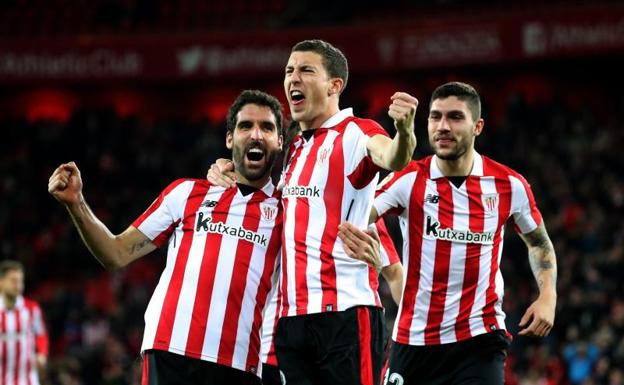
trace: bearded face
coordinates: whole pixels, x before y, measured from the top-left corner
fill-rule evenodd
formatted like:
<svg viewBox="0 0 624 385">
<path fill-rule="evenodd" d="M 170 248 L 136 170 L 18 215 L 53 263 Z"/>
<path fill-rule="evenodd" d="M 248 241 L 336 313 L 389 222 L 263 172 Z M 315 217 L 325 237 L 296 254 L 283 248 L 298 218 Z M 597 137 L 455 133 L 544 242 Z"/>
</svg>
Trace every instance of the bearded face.
<svg viewBox="0 0 624 385">
<path fill-rule="evenodd" d="M 232 155 L 235 166 L 235 171 L 239 176 L 238 180 L 243 183 L 250 182 L 264 181 L 270 177 L 270 172 L 276 157 L 281 150 L 282 139 L 278 132 L 275 117 L 269 107 L 261 106 L 254 104 L 247 104 L 241 108 L 237 115 L 237 123 L 233 131 L 227 133 L 226 142 L 227 147 L 232 150 Z"/>
<path fill-rule="evenodd" d="M 243 177 L 249 181 L 256 181 L 264 177 L 269 174 L 274 163 L 276 157 L 280 150 L 273 148 L 262 141 L 251 139 L 245 143 L 234 143 L 232 149 L 233 160 L 235 164 L 235 168 Z"/>
<path fill-rule="evenodd" d="M 431 147 L 438 158 L 451 161 L 458 160 L 473 148 L 475 137 L 480 134 L 482 125 L 481 123 L 475 122 L 469 109 L 466 103 L 453 95 L 447 98 L 434 100 L 431 105 L 428 122 L 428 132 L 429 142 Z"/>
</svg>

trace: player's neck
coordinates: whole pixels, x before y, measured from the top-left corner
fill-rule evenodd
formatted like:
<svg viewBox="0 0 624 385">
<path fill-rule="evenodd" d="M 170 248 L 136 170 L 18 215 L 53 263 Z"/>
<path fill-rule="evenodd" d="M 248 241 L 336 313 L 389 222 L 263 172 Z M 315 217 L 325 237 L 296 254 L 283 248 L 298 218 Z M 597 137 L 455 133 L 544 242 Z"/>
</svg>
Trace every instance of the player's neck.
<svg viewBox="0 0 624 385">
<path fill-rule="evenodd" d="M 263 177 L 259 179 L 251 181 L 245 178 L 245 177 L 238 173 L 236 173 L 236 179 L 238 183 L 246 185 L 261 190 L 269 181 L 271 177 L 270 171 L 269 173 Z"/>
<path fill-rule="evenodd" d="M 467 176 L 471 173 L 474 161 L 474 149 L 470 149 L 458 159 L 452 160 L 436 158 L 438 167 L 444 176 Z"/>
<path fill-rule="evenodd" d="M 320 128 L 323 124 L 325 122 L 340 111 L 340 109 L 337 103 L 331 103 L 325 110 L 324 112 L 318 115 L 312 119 L 307 121 L 300 121 L 299 123 L 302 131 L 312 130 L 318 128 Z"/>
<path fill-rule="evenodd" d="M 2 295 L 2 299 L 4 302 L 5 308 L 8 309 L 13 309 L 15 306 L 15 302 L 16 304 L 17 297 L 13 296 L 9 296 L 5 294 Z"/>
</svg>

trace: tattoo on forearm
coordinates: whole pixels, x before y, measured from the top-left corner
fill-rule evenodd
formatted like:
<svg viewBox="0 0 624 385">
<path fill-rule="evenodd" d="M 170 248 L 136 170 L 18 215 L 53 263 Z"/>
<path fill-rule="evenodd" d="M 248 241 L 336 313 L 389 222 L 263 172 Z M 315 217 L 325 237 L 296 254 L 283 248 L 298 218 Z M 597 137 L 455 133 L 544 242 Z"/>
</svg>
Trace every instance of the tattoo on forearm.
<svg viewBox="0 0 624 385">
<path fill-rule="evenodd" d="M 143 248 L 148 244 L 150 243 L 150 241 L 149 239 L 134 243 L 131 248 L 131 253 L 133 254 L 140 251 Z"/>
<path fill-rule="evenodd" d="M 536 278 L 540 290 L 545 284 L 544 279 L 548 277 L 548 275 L 544 276 L 544 274 L 549 274 L 551 283 L 556 286 L 557 272 L 554 248 L 544 227 L 540 227 L 530 234 L 526 234 L 526 240 L 529 246 L 529 259 L 532 270 Z"/>
<path fill-rule="evenodd" d="M 526 237 L 530 245 L 537 248 L 543 249 L 552 247 L 549 237 L 544 229 L 538 227 L 535 231 L 526 235 Z"/>
</svg>

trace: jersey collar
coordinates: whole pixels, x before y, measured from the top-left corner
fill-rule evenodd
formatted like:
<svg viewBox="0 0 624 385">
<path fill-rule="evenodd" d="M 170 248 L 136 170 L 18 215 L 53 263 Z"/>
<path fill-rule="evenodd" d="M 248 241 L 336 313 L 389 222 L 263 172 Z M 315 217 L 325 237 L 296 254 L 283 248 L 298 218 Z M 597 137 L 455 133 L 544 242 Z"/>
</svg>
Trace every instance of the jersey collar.
<svg viewBox="0 0 624 385">
<path fill-rule="evenodd" d="M 273 195 L 275 191 L 275 186 L 271 178 L 270 177 L 268 181 L 261 189 L 262 192 L 269 197 L 273 196 Z"/>
<path fill-rule="evenodd" d="M 272 197 L 275 192 L 275 186 L 273 183 L 271 177 L 263 187 L 259 189 L 249 186 L 249 188 L 256 192 L 260 191 L 266 195 L 268 197 Z M 237 184 L 237 189 L 239 194 L 243 196 L 245 196 L 245 195 L 241 189 Z"/>
<path fill-rule="evenodd" d="M 353 109 L 351 108 L 346 108 L 341 110 L 337 113 L 332 116 L 322 124 L 321 124 L 320 128 L 329 128 L 337 125 L 345 119 L 354 116 L 353 113 Z"/>
</svg>

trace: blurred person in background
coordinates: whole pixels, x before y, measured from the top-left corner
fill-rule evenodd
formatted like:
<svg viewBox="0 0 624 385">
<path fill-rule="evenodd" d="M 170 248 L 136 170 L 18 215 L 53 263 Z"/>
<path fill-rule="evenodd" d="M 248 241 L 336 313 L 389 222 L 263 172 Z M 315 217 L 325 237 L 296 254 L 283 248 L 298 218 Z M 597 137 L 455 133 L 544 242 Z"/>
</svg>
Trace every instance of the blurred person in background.
<svg viewBox="0 0 624 385">
<path fill-rule="evenodd" d="M 570 343 L 563 349 L 563 356 L 568 366 L 568 379 L 572 385 L 579 385 L 591 378 L 594 368 L 600 357 L 600 351 L 597 346 L 592 343 L 581 340 L 581 341 Z"/>
<path fill-rule="evenodd" d="M 121 234 L 115 235 L 97 218 L 86 202 L 82 192 L 82 181 L 79 169 L 73 162 L 60 165 L 50 177 L 48 191 L 66 207 L 84 242 L 94 256 L 107 268 L 120 268 L 162 246 L 168 245 L 167 263 L 145 313 L 145 329 L 141 351 L 143 355 L 143 383 L 148 385 L 185 384 L 261 384 L 259 355 L 262 312 L 278 266 L 282 219 L 277 191 L 270 178 L 273 163 L 282 146 L 282 107 L 274 97 L 259 91 L 243 91 L 228 111 L 226 142 L 235 162 L 238 184 L 231 188 L 215 186 L 205 180 L 179 179 L 170 184 L 146 211 Z"/>
<path fill-rule="evenodd" d="M 467 83 L 452 82 L 440 86 L 432 93 L 428 123 L 429 142 L 435 154 L 418 161 L 413 161 L 403 170 L 388 176 L 379 187 L 371 212 L 371 222 L 388 212 L 399 215 L 404 241 L 405 288 L 393 333 L 393 344 L 385 383 L 394 385 L 411 384 L 503 384 L 505 356 L 512 338 L 506 330 L 502 306 L 504 290 L 503 280 L 499 266 L 503 248 L 504 226 L 510 218 L 528 249 L 528 258 L 539 289 L 539 296 L 527 309 L 520 321 L 520 335 L 539 337 L 548 336 L 553 325 L 556 303 L 556 255 L 529 185 L 521 175 L 505 166 L 477 153 L 474 148 L 475 138 L 482 133 L 484 121 L 481 117 L 481 102 L 477 91 Z"/>
<path fill-rule="evenodd" d="M 24 267 L 19 261 L 5 260 L 0 263 L 0 288 L 2 301 L 0 301 L 0 334 L 2 338 L 0 342 L 0 385 L 36 384 L 45 383 L 45 372 L 47 361 L 49 344 L 48 337 L 41 310 L 38 303 L 23 296 L 24 286 Z"/>
</svg>

